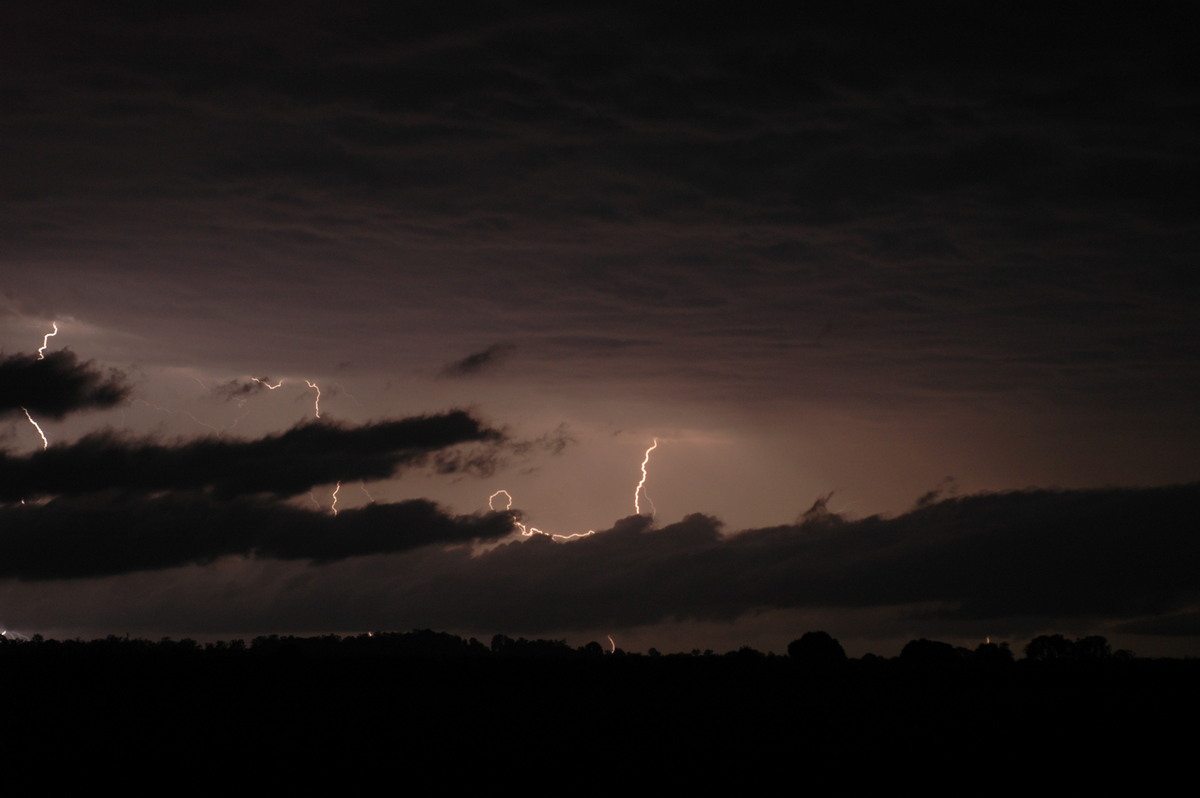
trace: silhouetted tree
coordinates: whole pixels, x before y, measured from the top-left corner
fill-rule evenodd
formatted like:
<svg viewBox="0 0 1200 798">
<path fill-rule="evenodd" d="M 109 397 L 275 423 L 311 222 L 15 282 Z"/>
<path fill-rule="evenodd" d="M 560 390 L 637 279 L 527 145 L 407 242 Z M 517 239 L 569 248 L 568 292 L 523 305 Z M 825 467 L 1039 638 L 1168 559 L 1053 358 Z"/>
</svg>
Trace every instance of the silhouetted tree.
<svg viewBox="0 0 1200 798">
<path fill-rule="evenodd" d="M 603 647 L 597 641 L 591 641 L 580 649 L 580 653 L 590 657 L 602 657 L 604 653 Z"/>
<path fill-rule="evenodd" d="M 1096 635 L 1077 639 L 1074 644 L 1075 656 L 1082 660 L 1105 660 L 1112 657 L 1112 650 L 1105 637 Z"/>
<path fill-rule="evenodd" d="M 1040 662 L 1069 660 L 1075 658 L 1075 644 L 1065 638 L 1060 634 L 1044 635 L 1034 638 L 1025 648 L 1025 655 L 1028 660 Z"/>
<path fill-rule="evenodd" d="M 787 648 L 789 657 L 804 666 L 825 668 L 836 667 L 843 664 L 847 661 L 847 656 L 843 648 L 838 641 L 824 631 L 811 631 L 806 633 L 800 638 L 792 641 Z"/>
<path fill-rule="evenodd" d="M 736 651 L 730 651 L 724 656 L 742 663 L 758 662 L 765 659 L 765 655 L 761 652 L 747 645 L 742 647 Z"/>
<path fill-rule="evenodd" d="M 972 654 L 972 659 L 976 662 L 982 664 L 1006 664 L 1014 662 L 1014 656 L 1007 642 L 999 644 L 991 643 L 984 643 L 979 645 Z"/>
<path fill-rule="evenodd" d="M 905 645 L 900 654 L 900 661 L 920 666 L 958 663 L 960 658 L 953 645 L 940 641 L 933 641 L 924 638 L 911 641 Z"/>
</svg>

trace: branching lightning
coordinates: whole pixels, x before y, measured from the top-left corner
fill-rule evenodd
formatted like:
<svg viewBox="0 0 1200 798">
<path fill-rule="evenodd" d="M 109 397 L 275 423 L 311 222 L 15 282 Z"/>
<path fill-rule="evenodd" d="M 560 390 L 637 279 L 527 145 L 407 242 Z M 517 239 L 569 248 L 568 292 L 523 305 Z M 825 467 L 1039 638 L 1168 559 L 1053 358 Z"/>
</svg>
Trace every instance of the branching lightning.
<svg viewBox="0 0 1200 798">
<path fill-rule="evenodd" d="M 513 524 L 518 528 L 522 536 L 530 537 L 536 534 L 548 537 L 554 540 L 563 541 L 587 537 L 595 534 L 595 530 L 589 530 L 584 533 L 577 533 L 565 535 L 545 532 L 535 527 L 528 527 L 516 519 L 515 515 L 511 517 Z M 510 511 L 513 503 L 513 498 L 507 490 L 501 489 L 489 496 L 488 505 L 490 510 L 497 511 L 494 505 L 496 497 L 503 494 L 507 500 L 504 510 Z"/>
<path fill-rule="evenodd" d="M 135 399 L 134 402 L 142 404 L 164 413 L 173 413 L 186 416 L 199 425 L 207 428 L 220 435 L 222 430 L 213 425 L 202 421 L 190 412 L 185 410 L 179 410 L 163 407 L 142 399 Z"/>
<path fill-rule="evenodd" d="M 251 377 L 251 380 L 260 384 L 270 390 L 275 390 L 282 386 L 284 380 L 280 379 L 275 385 L 271 385 L 264 379 L 257 378 L 255 377 Z"/>
<path fill-rule="evenodd" d="M 635 490 L 634 497 L 635 513 L 641 515 L 639 496 L 644 497 L 651 507 L 651 518 L 656 514 L 656 508 L 646 492 L 644 487 L 647 480 L 647 465 L 650 458 L 650 454 L 658 445 L 658 439 L 654 438 L 651 446 L 646 450 L 644 458 L 641 464 L 641 472 L 642 476 Z"/>
<path fill-rule="evenodd" d="M 44 450 L 48 448 L 48 440 L 42 429 L 32 417 L 26 408 L 22 407 L 21 409 L 23 410 L 27 418 L 41 438 Z"/>
<path fill-rule="evenodd" d="M 43 345 L 38 350 L 38 360 L 44 360 L 44 351 L 48 346 L 48 339 L 58 334 L 58 328 L 56 322 L 52 322 L 53 327 L 53 331 L 45 335 L 43 339 Z"/>
</svg>

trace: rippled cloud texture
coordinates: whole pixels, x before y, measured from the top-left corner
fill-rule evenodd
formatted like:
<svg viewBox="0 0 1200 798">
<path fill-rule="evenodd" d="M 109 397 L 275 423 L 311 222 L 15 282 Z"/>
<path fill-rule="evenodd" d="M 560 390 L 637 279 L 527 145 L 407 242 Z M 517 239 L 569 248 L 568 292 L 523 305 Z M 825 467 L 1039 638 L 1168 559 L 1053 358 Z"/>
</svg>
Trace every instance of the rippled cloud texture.
<svg viewBox="0 0 1200 798">
<path fill-rule="evenodd" d="M 1200 317 L 1196 313 L 1197 72 L 1183 7 L 1159 4 L 1137 15 L 1016 5 L 752 9 L 723 5 L 353 3 L 117 4 L 53 1 L 12 10 L 0 35 L 0 174 L 0 552 L 0 620 L 18 629 L 165 634 L 351 631 L 372 626 L 453 626 L 455 631 L 598 635 L 688 647 L 717 639 L 777 649 L 817 624 L 861 649 L 913 634 L 961 639 L 1047 631 L 1107 633 L 1134 650 L 1198 651 L 1186 527 L 1161 514 L 1200 479 L 1195 398 L 1200 387 Z M 558 533 L 598 532 L 570 545 L 506 536 L 511 517 L 487 512 L 487 495 L 508 489 L 525 522 Z M 643 451 L 658 438 L 647 486 L 658 517 L 627 519 Z M 828 497 L 825 525 L 796 520 L 819 497 Z"/>
</svg>

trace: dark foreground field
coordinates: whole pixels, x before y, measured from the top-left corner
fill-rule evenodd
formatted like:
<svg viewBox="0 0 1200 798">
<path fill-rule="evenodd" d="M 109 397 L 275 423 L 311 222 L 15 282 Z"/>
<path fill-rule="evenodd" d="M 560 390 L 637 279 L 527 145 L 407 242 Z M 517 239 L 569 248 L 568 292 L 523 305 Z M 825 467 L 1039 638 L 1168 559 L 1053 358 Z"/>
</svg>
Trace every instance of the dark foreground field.
<svg viewBox="0 0 1200 798">
<path fill-rule="evenodd" d="M 1136 775 L 1148 786 L 1191 761 L 1200 693 L 1200 662 L 1127 658 L 1044 661 L 972 658 L 873 658 L 820 663 L 743 651 L 722 655 L 643 656 L 520 641 L 490 648 L 432 632 L 357 638 L 260 639 L 250 646 L 132 641 L 2 643 L 0 671 L 5 686 L 3 748 L 10 779 L 32 784 L 170 778 L 176 787 L 204 789 L 222 785 L 361 788 L 384 778 L 388 790 L 448 793 L 516 786 L 539 793 L 608 794 L 646 788 L 744 791 L 788 783 L 789 791 L 820 784 L 893 786 L 942 793 L 966 775 L 1016 787 L 1025 779 L 1048 785 L 1100 783 L 1114 774 Z"/>
</svg>

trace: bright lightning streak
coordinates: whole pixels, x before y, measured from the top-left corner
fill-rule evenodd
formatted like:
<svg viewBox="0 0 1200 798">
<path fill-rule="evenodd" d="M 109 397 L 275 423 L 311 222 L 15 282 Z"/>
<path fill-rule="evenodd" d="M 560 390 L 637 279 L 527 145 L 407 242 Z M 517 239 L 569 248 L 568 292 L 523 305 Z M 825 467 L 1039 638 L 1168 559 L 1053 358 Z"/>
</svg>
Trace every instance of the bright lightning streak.
<svg viewBox="0 0 1200 798">
<path fill-rule="evenodd" d="M 654 437 L 652 446 L 647 449 L 641 465 L 642 478 L 635 489 L 634 500 L 636 514 L 641 514 L 639 499 L 639 495 L 643 496 L 651 505 L 651 517 L 656 513 L 656 509 L 645 490 L 645 484 L 647 480 L 647 465 L 650 458 L 650 454 L 658 445 L 658 439 Z"/>
<path fill-rule="evenodd" d="M 365 485 L 365 481 L 360 481 L 360 488 L 367 497 L 370 502 L 374 503 L 375 501 L 371 493 L 370 493 Z"/>
<path fill-rule="evenodd" d="M 553 540 L 562 541 L 577 539 L 595 535 L 595 530 L 589 530 L 585 533 L 564 534 L 548 533 L 534 527 L 528 527 L 520 522 L 513 515 L 512 522 L 519 529 L 521 536 L 530 537 L 536 534 L 549 537 Z M 503 494 L 507 500 L 504 511 L 512 510 L 513 498 L 507 490 L 501 489 L 489 496 L 488 505 L 490 510 L 497 511 L 494 505 L 496 497 Z"/>
<path fill-rule="evenodd" d="M 47 333 L 44 337 L 42 346 L 38 350 L 38 360 L 44 360 L 44 351 L 48 346 L 48 339 L 58 334 L 58 330 L 56 322 L 52 322 L 53 328 L 53 332 Z"/>
<path fill-rule="evenodd" d="M 308 387 L 316 390 L 316 396 L 314 402 L 314 410 L 315 418 L 320 419 L 319 404 L 321 393 L 320 388 L 314 383 L 306 379 L 305 381 Z"/>
<path fill-rule="evenodd" d="M 305 382 L 308 387 L 316 391 L 316 396 L 314 400 L 314 418 L 321 419 L 319 405 L 321 395 L 321 390 L 317 384 L 305 378 Z M 280 379 L 276 384 L 272 385 L 265 379 L 261 378 L 251 377 L 251 380 L 260 384 L 270 390 L 275 390 L 283 385 L 284 380 Z"/>
<path fill-rule="evenodd" d="M 332 493 L 331 514 L 336 517 L 338 514 L 337 505 L 338 499 L 338 495 L 341 485 L 340 479 L 336 484 L 335 488 Z"/>
<path fill-rule="evenodd" d="M 490 510 L 495 511 L 494 501 L 497 496 L 504 494 L 507 499 L 505 510 L 510 510 L 513 502 L 513 498 L 507 490 L 502 489 L 495 492 L 489 496 L 488 505 Z"/>
<path fill-rule="evenodd" d="M 42 429 L 32 417 L 26 408 L 22 407 L 22 409 L 30 423 L 31 423 L 41 438 L 43 443 L 43 448 L 44 450 L 48 448 L 48 440 Z"/>
<path fill-rule="evenodd" d="M 611 650 L 610 653 L 615 653 L 616 649 L 616 645 L 614 640 L 611 635 L 607 635 L 609 641 L 611 646 Z"/>
</svg>

